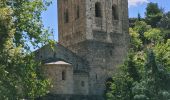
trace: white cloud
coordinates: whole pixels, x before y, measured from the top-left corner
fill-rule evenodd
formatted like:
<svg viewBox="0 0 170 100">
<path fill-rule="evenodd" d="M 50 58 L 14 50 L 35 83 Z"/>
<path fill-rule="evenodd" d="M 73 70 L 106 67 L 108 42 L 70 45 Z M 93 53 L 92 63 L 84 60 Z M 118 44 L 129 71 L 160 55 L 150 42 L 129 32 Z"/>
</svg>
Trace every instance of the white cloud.
<svg viewBox="0 0 170 100">
<path fill-rule="evenodd" d="M 140 5 L 146 3 L 150 2 L 147 0 L 128 0 L 129 4 L 129 7 L 134 6 Z"/>
</svg>

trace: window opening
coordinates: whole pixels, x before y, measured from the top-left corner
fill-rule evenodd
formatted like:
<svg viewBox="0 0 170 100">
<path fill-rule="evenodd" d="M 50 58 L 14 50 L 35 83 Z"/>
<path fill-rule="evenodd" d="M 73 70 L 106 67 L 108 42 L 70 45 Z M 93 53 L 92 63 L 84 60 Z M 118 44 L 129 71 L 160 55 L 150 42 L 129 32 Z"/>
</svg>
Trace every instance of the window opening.
<svg viewBox="0 0 170 100">
<path fill-rule="evenodd" d="M 62 71 L 62 80 L 66 80 L 66 72 L 64 71 Z"/>
<path fill-rule="evenodd" d="M 114 20 L 118 20 L 119 19 L 118 16 L 118 10 L 116 5 L 113 5 L 112 8 L 112 15 L 114 19 Z"/>
<path fill-rule="evenodd" d="M 102 17 L 101 8 L 101 3 L 97 2 L 95 5 L 95 16 L 98 17 Z"/>
<path fill-rule="evenodd" d="M 64 13 L 64 22 L 67 23 L 69 22 L 69 16 L 68 9 L 66 9 Z"/>
<path fill-rule="evenodd" d="M 85 82 L 83 80 L 81 83 L 82 88 L 83 87 L 85 86 Z"/>
<path fill-rule="evenodd" d="M 80 7 L 78 6 L 76 6 L 76 19 L 79 19 L 80 15 Z"/>
</svg>

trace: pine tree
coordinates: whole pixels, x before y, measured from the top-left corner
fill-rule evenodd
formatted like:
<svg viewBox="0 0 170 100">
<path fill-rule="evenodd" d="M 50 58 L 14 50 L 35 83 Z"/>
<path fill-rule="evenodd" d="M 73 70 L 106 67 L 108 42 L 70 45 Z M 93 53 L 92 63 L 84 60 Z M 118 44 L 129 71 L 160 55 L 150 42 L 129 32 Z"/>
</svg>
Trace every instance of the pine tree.
<svg viewBox="0 0 170 100">
<path fill-rule="evenodd" d="M 151 3 L 153 2 L 149 3 L 148 3 L 145 14 L 146 15 L 146 19 L 145 17 L 147 24 L 148 24 L 152 26 L 153 28 L 157 27 L 158 23 L 161 19 L 163 15 L 163 13 L 162 9 L 160 9 L 157 3 Z"/>
</svg>

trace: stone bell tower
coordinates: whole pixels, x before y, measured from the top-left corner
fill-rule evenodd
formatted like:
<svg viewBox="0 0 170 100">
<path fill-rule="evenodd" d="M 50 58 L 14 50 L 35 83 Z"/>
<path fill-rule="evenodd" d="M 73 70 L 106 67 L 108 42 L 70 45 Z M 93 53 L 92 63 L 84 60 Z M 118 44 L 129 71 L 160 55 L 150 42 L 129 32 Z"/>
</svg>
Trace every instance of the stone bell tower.
<svg viewBox="0 0 170 100">
<path fill-rule="evenodd" d="M 128 0 L 58 0 L 59 25 L 59 43 L 72 51 L 79 56 L 88 61 L 89 65 L 89 79 L 88 86 L 89 84 L 89 95 L 102 95 L 105 89 L 105 84 L 106 80 L 110 77 L 116 72 L 116 68 L 122 63 L 125 57 L 127 52 L 129 39 L 128 34 Z"/>
</svg>

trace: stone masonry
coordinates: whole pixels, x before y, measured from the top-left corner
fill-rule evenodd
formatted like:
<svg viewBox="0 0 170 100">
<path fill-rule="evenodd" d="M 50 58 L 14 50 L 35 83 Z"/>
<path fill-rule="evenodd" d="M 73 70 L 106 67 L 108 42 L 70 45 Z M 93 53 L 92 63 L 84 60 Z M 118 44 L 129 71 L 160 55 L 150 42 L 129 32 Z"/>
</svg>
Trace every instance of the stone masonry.
<svg viewBox="0 0 170 100">
<path fill-rule="evenodd" d="M 55 48 L 53 51 L 48 45 L 36 51 L 37 59 L 41 60 L 46 64 L 44 69 L 48 69 L 46 73 L 48 73 L 47 77 L 53 77 L 52 81 L 57 85 L 52 88 L 51 94 L 55 94 L 59 96 L 65 97 L 66 98 L 61 100 L 72 100 L 70 98 L 74 98 L 73 100 L 104 100 L 98 97 L 102 97 L 105 90 L 105 84 L 107 79 L 111 77 L 117 71 L 117 67 L 122 63 L 126 55 L 128 48 L 129 39 L 128 32 L 128 0 L 58 0 L 59 27 L 59 43 L 55 44 Z M 66 71 L 66 79 L 64 80 L 66 84 L 56 81 L 61 78 L 62 71 Z M 81 96 L 86 99 L 80 99 Z M 62 65 L 61 62 L 65 63 L 65 65 Z M 54 74 L 49 74 L 49 72 L 52 73 Z"/>
</svg>

